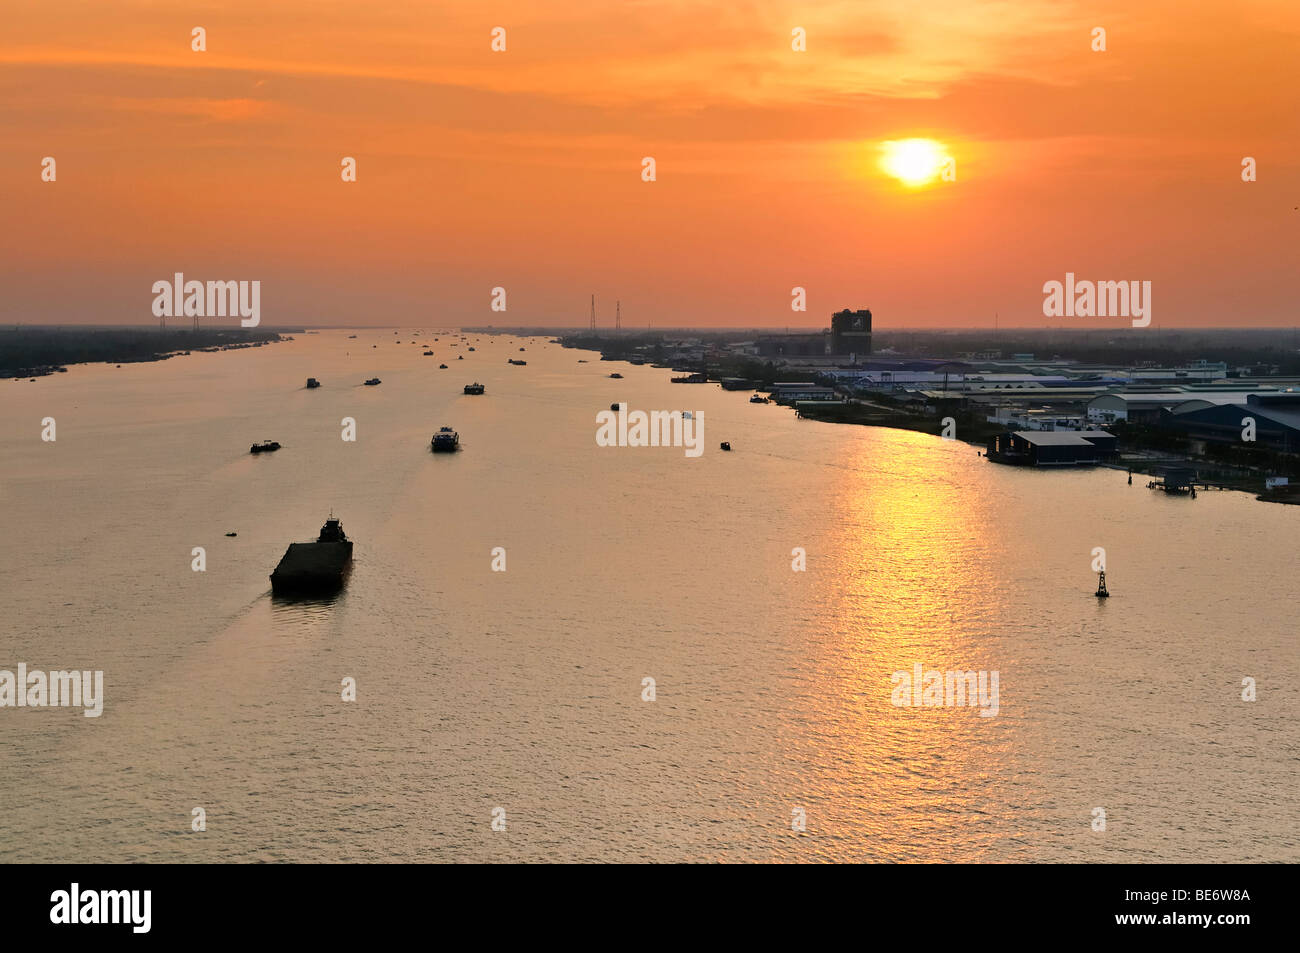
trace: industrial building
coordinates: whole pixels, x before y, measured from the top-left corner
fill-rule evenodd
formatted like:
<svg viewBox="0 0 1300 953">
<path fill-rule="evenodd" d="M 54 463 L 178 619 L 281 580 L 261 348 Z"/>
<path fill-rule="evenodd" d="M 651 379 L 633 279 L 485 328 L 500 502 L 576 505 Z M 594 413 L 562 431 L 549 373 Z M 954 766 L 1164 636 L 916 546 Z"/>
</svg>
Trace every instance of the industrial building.
<svg viewBox="0 0 1300 953">
<path fill-rule="evenodd" d="M 865 357 L 871 355 L 872 312 L 866 309 L 856 311 L 845 309 L 832 315 L 830 353 L 834 355 L 848 355 L 856 357 Z"/>
<path fill-rule="evenodd" d="M 1262 391 L 1244 389 L 1224 390 L 1213 388 L 1184 388 L 1173 390 L 1144 392 L 1131 391 L 1100 394 L 1088 402 L 1087 416 L 1090 421 L 1107 424 L 1124 421 L 1140 424 L 1156 424 L 1165 413 L 1175 412 L 1185 404 L 1191 409 L 1245 402 L 1249 396 Z"/>
<path fill-rule="evenodd" d="M 811 382 L 780 382 L 772 385 L 770 396 L 774 402 L 788 404 L 797 401 L 829 401 L 841 399 L 834 388 L 817 385 Z"/>
<path fill-rule="evenodd" d="M 869 356 L 871 352 L 872 315 L 870 309 L 854 310 L 845 309 L 832 315 L 831 328 L 816 333 L 772 334 L 759 336 L 754 343 L 757 353 L 766 357 L 847 357 L 851 360 Z"/>
<path fill-rule="evenodd" d="M 1300 393 L 1284 392 L 1266 392 L 1246 395 L 1245 401 L 1215 404 L 1203 401 L 1188 401 L 1163 415 L 1158 422 L 1158 426 L 1181 433 L 1191 439 L 1212 443 L 1242 444 L 1247 420 L 1253 421 L 1254 446 L 1286 453 L 1300 453 Z"/>
<path fill-rule="evenodd" d="M 808 357 L 824 357 L 828 351 L 828 336 L 826 332 L 761 335 L 755 339 L 755 347 L 758 355 L 771 358 Z"/>
<path fill-rule="evenodd" d="M 1037 467 L 1092 465 L 1117 456 L 1117 437 L 1104 431 L 1085 431 L 1011 431 L 989 438 L 987 458 L 996 462 Z"/>
</svg>

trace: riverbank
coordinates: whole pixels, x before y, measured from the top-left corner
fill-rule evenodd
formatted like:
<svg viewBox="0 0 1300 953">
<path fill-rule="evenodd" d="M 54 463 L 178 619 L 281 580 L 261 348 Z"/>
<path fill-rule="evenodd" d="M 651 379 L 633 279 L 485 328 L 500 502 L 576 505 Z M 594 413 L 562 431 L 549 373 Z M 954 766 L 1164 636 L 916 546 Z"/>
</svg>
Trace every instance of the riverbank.
<svg viewBox="0 0 1300 953">
<path fill-rule="evenodd" d="M 1209 447 L 1198 453 L 1188 442 L 1152 428 L 1120 425 L 1109 429 L 1119 438 L 1119 457 L 1102 466 L 1157 478 L 1169 467 L 1189 467 L 1197 471 L 1196 488 L 1203 490 L 1232 490 L 1253 494 L 1259 501 L 1300 504 L 1300 496 L 1285 489 L 1266 489 L 1266 478 L 1277 475 L 1300 476 L 1292 471 L 1298 462 L 1250 447 Z M 859 396 L 837 386 L 843 400 L 787 402 L 802 419 L 907 430 L 960 441 L 984 450 L 991 438 L 1009 429 L 1004 425 L 990 423 L 983 415 L 956 408 L 939 410 L 894 402 L 888 395 Z M 707 361 L 687 362 L 673 371 L 705 374 L 710 382 L 739 377 L 747 383 L 740 390 L 770 391 L 772 385 L 792 377 L 782 366 L 747 358 L 715 357 Z M 634 363 L 625 352 L 610 353 L 598 346 L 599 340 L 560 340 L 565 347 L 600 352 L 601 360 Z M 836 387 L 836 381 L 814 377 L 817 384 Z"/>
<path fill-rule="evenodd" d="M 68 365 L 88 363 L 133 363 L 165 360 L 195 351 L 208 352 L 256 347 L 291 339 L 278 332 L 262 329 L 225 328 L 221 329 L 179 329 L 18 326 L 0 329 L 0 378 L 32 378 L 66 372 Z"/>
</svg>

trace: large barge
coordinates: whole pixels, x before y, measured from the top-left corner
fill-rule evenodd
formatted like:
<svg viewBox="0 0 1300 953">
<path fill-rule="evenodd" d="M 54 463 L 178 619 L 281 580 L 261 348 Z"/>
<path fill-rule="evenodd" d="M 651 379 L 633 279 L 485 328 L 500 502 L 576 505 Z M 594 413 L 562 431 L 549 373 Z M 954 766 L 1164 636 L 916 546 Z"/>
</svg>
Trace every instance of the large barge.
<svg viewBox="0 0 1300 953">
<path fill-rule="evenodd" d="M 318 540 L 311 542 L 291 543 L 270 578 L 275 593 L 315 593 L 336 591 L 342 587 L 351 564 L 353 543 L 345 536 L 340 520 L 331 515 L 322 528 Z"/>
</svg>

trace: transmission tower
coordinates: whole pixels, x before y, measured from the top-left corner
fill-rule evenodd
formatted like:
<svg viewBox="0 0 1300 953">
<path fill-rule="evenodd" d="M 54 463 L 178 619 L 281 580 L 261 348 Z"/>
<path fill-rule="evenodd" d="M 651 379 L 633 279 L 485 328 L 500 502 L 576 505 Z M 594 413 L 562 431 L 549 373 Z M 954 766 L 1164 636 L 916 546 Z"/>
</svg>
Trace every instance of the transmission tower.
<svg viewBox="0 0 1300 953">
<path fill-rule="evenodd" d="M 593 334 L 596 330 L 596 315 L 594 301 L 594 293 L 591 297 L 590 324 L 590 330 Z"/>
<path fill-rule="evenodd" d="M 616 313 L 615 330 L 621 330 L 621 302 L 616 300 Z"/>
</svg>

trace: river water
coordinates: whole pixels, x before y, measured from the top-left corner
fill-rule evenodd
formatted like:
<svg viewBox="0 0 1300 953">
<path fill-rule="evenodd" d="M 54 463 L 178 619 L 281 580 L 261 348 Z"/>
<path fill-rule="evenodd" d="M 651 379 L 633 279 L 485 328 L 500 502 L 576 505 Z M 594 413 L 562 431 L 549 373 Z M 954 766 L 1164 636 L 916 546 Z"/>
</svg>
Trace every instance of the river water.
<svg viewBox="0 0 1300 953">
<path fill-rule="evenodd" d="M 368 329 L 300 335 L 293 342 L 149 364 L 80 366 L 34 383 L 1 381 L 0 668 L 103 670 L 105 703 L 98 719 L 71 708 L 0 708 L 0 858 L 11 861 L 1293 861 L 1300 860 L 1295 587 L 1300 510 L 1225 491 L 1169 498 L 1115 471 L 1037 472 L 989 464 L 970 445 L 905 431 L 812 422 L 710 385 L 670 385 L 668 370 L 615 364 L 535 338 L 497 337 Z M 313 538 L 331 509 L 356 545 L 347 589 L 332 601 L 292 602 L 271 597 L 268 576 L 289 542 Z M 640 410 L 690 410 L 703 420 L 703 455 L 693 459 L 679 447 L 598 447 L 595 414 L 618 400 Z M 893 672 L 924 670 L 998 673 L 997 708 L 894 705 Z M 429 436 L 444 423 L 461 432 L 462 453 L 431 455 Z M 1094 599 L 1093 547 L 1104 547 L 1112 599 Z M 248 445 L 266 437 L 283 443 L 279 453 L 251 456 Z M 56 440 L 41 440 L 44 417 L 56 418 Z M 1244 678 L 1255 678 L 1257 701 L 1242 701 Z M 355 419 L 356 441 L 342 440 L 343 417 Z M 193 548 L 205 548 L 206 571 L 193 571 Z M 482 398 L 461 393 L 473 379 L 487 385 Z M 356 701 L 341 699 L 345 678 L 356 679 Z"/>
</svg>

